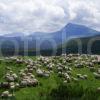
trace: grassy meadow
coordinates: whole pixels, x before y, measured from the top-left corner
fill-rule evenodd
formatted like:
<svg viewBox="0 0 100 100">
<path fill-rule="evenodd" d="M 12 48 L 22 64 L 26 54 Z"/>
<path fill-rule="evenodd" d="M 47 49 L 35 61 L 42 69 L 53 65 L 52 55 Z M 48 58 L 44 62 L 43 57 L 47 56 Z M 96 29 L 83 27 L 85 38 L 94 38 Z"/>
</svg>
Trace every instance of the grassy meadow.
<svg viewBox="0 0 100 100">
<path fill-rule="evenodd" d="M 16 86 L 13 90 L 9 87 L 10 88 L 5 88 L 1 86 L 0 87 L 0 96 L 1 94 L 0 100 L 79 100 L 100 100 L 100 79 L 98 75 L 98 78 L 93 74 L 94 72 L 99 74 L 98 71 L 100 67 L 100 65 L 96 57 L 93 57 L 85 55 L 79 55 L 81 56 L 73 55 L 69 55 L 67 56 L 49 57 L 7 57 L 9 58 L 5 57 L 0 59 L 0 82 L 8 82 L 5 78 L 6 73 L 9 73 L 9 71 L 5 68 L 9 67 L 11 71 L 17 75 L 18 76 L 18 80 L 17 81 L 13 81 L 13 83 L 18 83 L 19 85 L 19 87 L 16 88 Z M 29 65 L 34 66 L 37 68 L 32 70 L 31 74 L 33 74 L 38 81 L 38 85 L 34 86 L 28 86 L 20 87 L 20 84 L 21 79 L 19 74 L 21 70 L 23 70 Z M 36 71 L 38 70 L 36 69 L 40 69 L 45 71 L 49 71 L 51 73 L 46 74 L 48 76 L 38 76 Z M 2 93 L 5 91 L 9 91 L 9 92 L 14 95 L 10 97 L 2 97 Z M 19 59 L 20 63 L 17 61 L 15 61 Z M 87 77 L 82 77 L 82 75 L 86 76 Z M 53 66 L 51 67 L 49 69 L 49 66 Z M 67 73 L 67 76 L 64 74 Z M 81 74 L 81 76 L 79 75 L 76 74 Z"/>
</svg>

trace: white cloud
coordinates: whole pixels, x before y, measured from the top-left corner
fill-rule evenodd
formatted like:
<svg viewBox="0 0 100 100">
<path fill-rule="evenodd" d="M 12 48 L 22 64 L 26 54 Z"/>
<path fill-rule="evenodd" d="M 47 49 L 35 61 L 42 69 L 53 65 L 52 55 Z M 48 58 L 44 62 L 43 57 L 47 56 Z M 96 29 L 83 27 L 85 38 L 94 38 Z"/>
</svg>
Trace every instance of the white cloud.
<svg viewBox="0 0 100 100">
<path fill-rule="evenodd" d="M 72 22 L 82 24 L 89 26 L 93 28 L 99 29 L 100 27 L 100 5 L 99 7 L 100 1 L 98 0 L 60 0 L 0 0 L 0 34 L 13 33 L 19 32 L 24 33 L 30 33 L 38 31 L 47 32 L 49 32 L 56 31 L 60 29 L 65 25 L 70 22 Z"/>
</svg>

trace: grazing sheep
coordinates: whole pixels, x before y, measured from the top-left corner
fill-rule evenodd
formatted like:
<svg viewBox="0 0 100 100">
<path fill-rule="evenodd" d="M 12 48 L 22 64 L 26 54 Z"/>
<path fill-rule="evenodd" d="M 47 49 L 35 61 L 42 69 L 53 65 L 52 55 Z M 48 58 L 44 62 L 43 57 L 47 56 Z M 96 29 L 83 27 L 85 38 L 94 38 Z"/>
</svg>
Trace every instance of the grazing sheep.
<svg viewBox="0 0 100 100">
<path fill-rule="evenodd" d="M 30 75 L 30 78 L 35 78 L 35 76 L 34 75 Z"/>
<path fill-rule="evenodd" d="M 67 74 L 69 73 L 64 73 L 64 77 L 69 83 L 71 79 L 69 75 Z"/>
<path fill-rule="evenodd" d="M 100 74 L 99 74 L 95 72 L 93 73 L 96 79 L 100 79 Z"/>
<path fill-rule="evenodd" d="M 29 86 L 30 87 L 36 86 L 40 83 L 39 82 L 35 77 L 33 74 L 33 72 L 35 72 L 37 76 L 42 77 L 46 77 L 46 78 L 50 77 L 50 76 L 52 72 L 57 72 L 55 73 L 59 75 L 57 76 L 62 78 L 64 83 L 68 83 L 72 81 L 75 82 L 79 82 L 79 80 L 84 80 L 88 79 L 88 77 L 87 75 L 77 74 L 77 78 L 73 77 L 71 72 L 74 65 L 76 68 L 80 68 L 87 67 L 91 72 L 95 72 L 93 73 L 96 79 L 100 79 L 100 69 L 99 67 L 97 71 L 97 69 L 94 65 L 99 63 L 98 58 L 95 57 L 90 55 L 70 54 L 66 56 L 65 54 L 61 56 L 43 57 L 44 56 L 37 57 L 37 58 L 34 62 L 32 59 L 28 59 L 26 60 L 21 57 L 9 57 L 9 61 L 10 59 L 12 63 L 13 61 L 18 64 L 25 64 L 26 66 L 25 68 L 18 73 L 18 75 L 13 72 L 10 67 L 7 67 L 5 68 L 6 70 L 5 78 L 7 82 L 2 82 L 0 83 L 0 87 L 3 88 L 12 90 L 16 89 L 20 89 L 20 87 L 25 87 Z M 2 93 L 2 97 L 12 97 L 12 94 L 9 93 L 9 91 L 6 91 Z M 44 70 L 43 70 L 45 66 L 48 71 Z M 100 91 L 100 87 L 96 89 L 99 91 Z M 18 80 L 19 78 L 19 82 Z"/>
<path fill-rule="evenodd" d="M 87 75 L 77 74 L 77 77 L 80 79 L 84 80 L 88 78 L 88 76 Z"/>
<path fill-rule="evenodd" d="M 67 71 L 68 74 L 71 75 L 71 71 Z"/>
<path fill-rule="evenodd" d="M 26 73 L 22 72 L 19 73 L 20 77 L 22 77 L 26 76 Z"/>
<path fill-rule="evenodd" d="M 27 73 L 27 76 L 31 76 L 33 74 L 31 73 Z"/>
<path fill-rule="evenodd" d="M 14 73 L 12 72 L 14 71 L 10 70 L 10 74 Z"/>
<path fill-rule="evenodd" d="M 64 80 L 63 83 L 68 83 L 68 81 L 66 80 Z"/>
<path fill-rule="evenodd" d="M 78 82 L 79 80 L 76 78 L 72 77 L 72 79 L 74 82 Z"/>
<path fill-rule="evenodd" d="M 100 68 L 98 68 L 98 74 L 100 74 Z"/>
<path fill-rule="evenodd" d="M 9 88 L 10 87 L 9 82 L 1 82 L 0 85 L 1 88 Z"/>
<path fill-rule="evenodd" d="M 40 77 L 44 75 L 42 70 L 41 69 L 37 69 L 36 74 L 37 72 L 38 77 L 39 75 Z"/>
<path fill-rule="evenodd" d="M 13 77 L 16 81 L 18 78 L 18 77 L 15 73 L 11 75 L 13 76 Z"/>
<path fill-rule="evenodd" d="M 38 80 L 34 78 L 32 81 L 33 82 L 33 86 L 37 86 L 39 83 L 39 81 Z"/>
<path fill-rule="evenodd" d="M 23 80 L 20 82 L 20 86 L 22 87 L 26 87 L 27 85 L 27 81 Z"/>
<path fill-rule="evenodd" d="M 48 78 L 49 76 L 50 78 L 50 75 L 46 73 L 45 72 L 43 76 Z"/>
<path fill-rule="evenodd" d="M 90 67 L 94 67 L 94 65 L 91 61 L 88 66 Z"/>
<path fill-rule="evenodd" d="M 98 87 L 97 90 L 97 92 L 100 92 L 100 87 Z"/>
<path fill-rule="evenodd" d="M 29 68 L 31 69 L 28 69 L 28 72 L 33 73 L 33 68 Z"/>
<path fill-rule="evenodd" d="M 81 75 L 82 76 L 81 74 L 77 74 L 77 76 L 79 79 Z"/>
<path fill-rule="evenodd" d="M 20 86 L 19 83 L 16 83 L 15 86 L 17 88 L 21 87 Z"/>
<path fill-rule="evenodd" d="M 9 82 L 10 86 L 15 85 L 14 81 L 13 83 L 12 81 L 10 84 Z"/>
<path fill-rule="evenodd" d="M 83 80 L 85 80 L 85 77 L 83 76 L 78 77 Z"/>
<path fill-rule="evenodd" d="M 9 91 L 4 91 L 1 95 L 2 98 L 8 98 L 9 96 Z"/>
<path fill-rule="evenodd" d="M 31 66 L 31 65 L 27 65 L 27 69 L 33 68 Z"/>
<path fill-rule="evenodd" d="M 38 68 L 35 66 L 31 67 L 35 70 Z"/>
<path fill-rule="evenodd" d="M 78 64 L 77 63 L 76 68 L 83 68 L 85 66 L 82 64 Z"/>
<path fill-rule="evenodd" d="M 58 72 L 58 76 L 61 77 L 62 77 L 62 72 Z"/>
<path fill-rule="evenodd" d="M 10 94 L 9 91 L 4 91 L 1 95 L 2 99 L 6 100 L 4 99 L 10 100 L 10 98 L 15 96 L 15 94 Z"/>
<path fill-rule="evenodd" d="M 10 73 L 6 73 L 5 78 L 10 76 Z"/>
<path fill-rule="evenodd" d="M 50 70 L 54 69 L 53 68 L 52 65 L 49 65 L 48 68 Z"/>
<path fill-rule="evenodd" d="M 93 64 L 97 64 L 99 62 L 96 60 L 92 60 L 92 61 Z"/>
<path fill-rule="evenodd" d="M 15 94 L 9 94 L 8 97 L 10 98 L 15 96 Z"/>
<path fill-rule="evenodd" d="M 10 71 L 12 69 L 9 67 L 4 68 L 8 71 Z"/>
<path fill-rule="evenodd" d="M 62 67 L 58 67 L 57 70 L 62 72 L 63 70 L 63 68 Z"/>
<path fill-rule="evenodd" d="M 68 73 L 64 73 L 64 77 L 69 77 Z"/>
<path fill-rule="evenodd" d="M 14 82 L 15 81 L 14 77 L 10 76 L 7 76 L 6 79 L 6 81 L 10 82 Z"/>
<path fill-rule="evenodd" d="M 15 85 L 13 85 L 9 87 L 11 88 L 9 89 L 14 90 L 15 89 Z"/>
<path fill-rule="evenodd" d="M 25 68 L 23 72 L 28 73 L 28 68 Z"/>
<path fill-rule="evenodd" d="M 88 77 L 87 75 L 83 75 L 83 76 L 86 80 Z"/>
</svg>

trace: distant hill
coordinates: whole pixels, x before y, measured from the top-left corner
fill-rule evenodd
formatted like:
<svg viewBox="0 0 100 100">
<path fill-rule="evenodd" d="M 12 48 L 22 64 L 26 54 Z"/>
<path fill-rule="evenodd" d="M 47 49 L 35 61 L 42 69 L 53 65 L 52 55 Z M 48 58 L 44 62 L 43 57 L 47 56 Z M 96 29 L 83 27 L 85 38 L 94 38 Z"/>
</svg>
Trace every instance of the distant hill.
<svg viewBox="0 0 100 100">
<path fill-rule="evenodd" d="M 74 38 L 58 46 L 58 52 L 56 53 L 61 54 L 62 50 L 67 53 L 82 53 L 89 54 L 87 53 L 92 54 L 90 53 L 95 54 L 100 54 L 100 35 L 95 35 L 97 36 L 86 37 L 78 38 Z"/>
<path fill-rule="evenodd" d="M 51 51 L 52 53 L 52 48 L 56 49 L 57 46 L 57 55 L 61 54 L 62 53 L 62 49 L 66 49 L 66 52 L 69 53 L 77 53 L 77 46 L 75 41 L 80 39 L 80 40 L 82 43 L 82 53 L 87 53 L 87 45 L 90 39 L 96 38 L 100 37 L 100 32 L 97 31 L 82 25 L 79 25 L 70 23 L 65 26 L 65 27 L 60 30 L 56 32 L 48 33 L 36 32 L 26 36 L 20 33 L 12 34 L 8 34 L 0 37 L 0 41 L 1 45 L 0 46 L 3 53 L 3 54 L 7 55 L 11 55 L 15 52 L 13 51 L 16 50 L 15 45 L 17 46 L 19 50 L 18 53 L 19 54 L 23 55 L 23 53 L 29 51 L 27 52 L 31 55 L 35 55 L 38 50 L 39 50 L 38 46 L 40 46 L 40 51 L 41 49 L 42 54 L 46 55 L 50 55 Z M 100 42 L 99 40 L 94 42 L 92 47 L 93 53 L 97 53 L 100 54 Z M 28 51 L 26 48 L 28 44 Z M 67 47 L 66 45 L 67 43 Z"/>
</svg>

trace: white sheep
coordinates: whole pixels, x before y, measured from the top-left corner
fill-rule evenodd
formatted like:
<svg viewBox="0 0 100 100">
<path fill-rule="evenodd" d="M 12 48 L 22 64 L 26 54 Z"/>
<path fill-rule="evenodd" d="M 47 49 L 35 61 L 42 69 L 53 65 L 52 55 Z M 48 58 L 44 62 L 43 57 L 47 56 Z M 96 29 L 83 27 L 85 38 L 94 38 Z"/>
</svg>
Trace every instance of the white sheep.
<svg viewBox="0 0 100 100">
<path fill-rule="evenodd" d="M 6 79 L 8 82 L 14 82 L 15 81 L 14 77 L 10 76 L 7 76 Z"/>
<path fill-rule="evenodd" d="M 43 76 L 43 71 L 41 69 L 37 69 L 37 71 L 36 72 L 38 76 Z"/>
<path fill-rule="evenodd" d="M 93 73 L 96 79 L 100 79 L 100 74 L 99 74 L 95 72 Z"/>
<path fill-rule="evenodd" d="M 27 86 L 27 81 L 23 80 L 20 82 L 20 86 L 25 87 Z"/>
<path fill-rule="evenodd" d="M 9 91 L 4 91 L 1 95 L 1 97 L 3 97 L 7 98 L 9 95 Z"/>
</svg>

